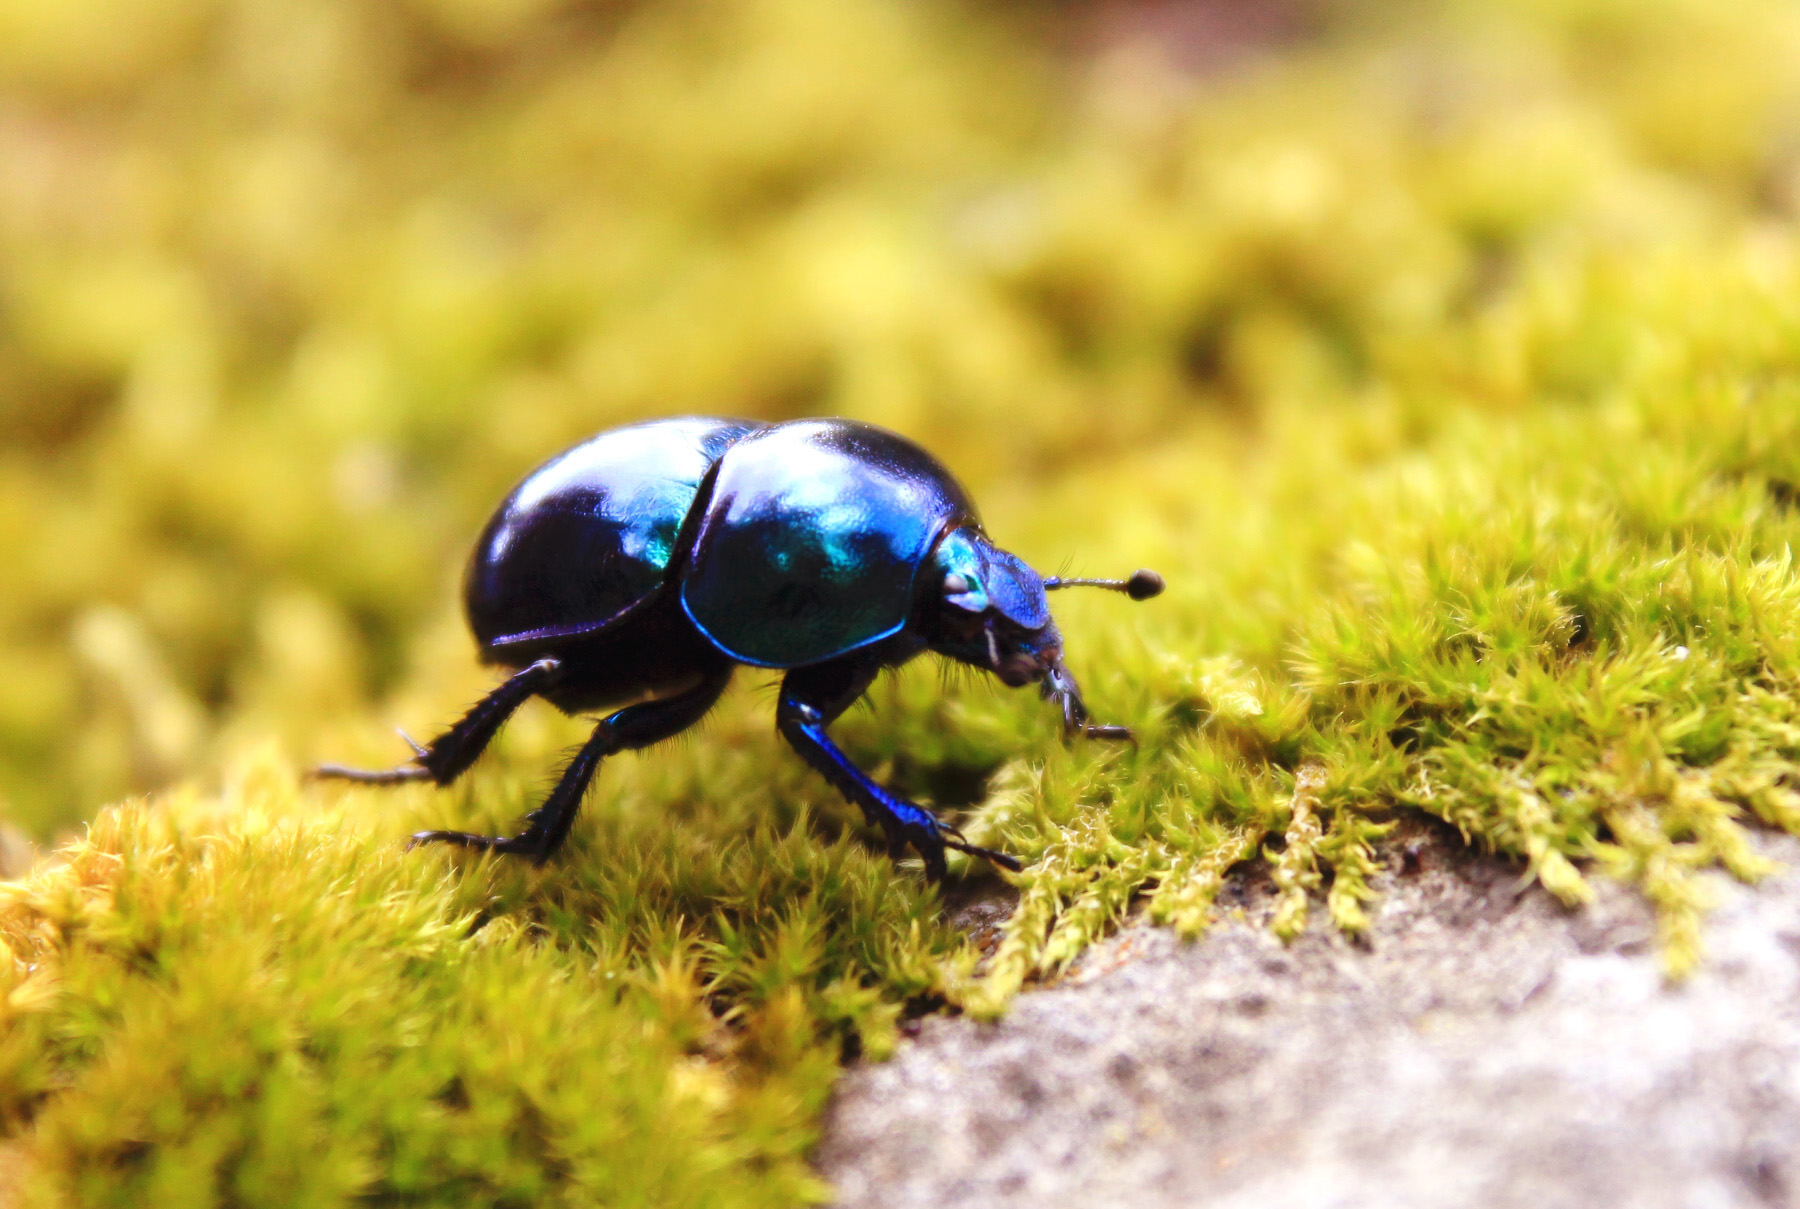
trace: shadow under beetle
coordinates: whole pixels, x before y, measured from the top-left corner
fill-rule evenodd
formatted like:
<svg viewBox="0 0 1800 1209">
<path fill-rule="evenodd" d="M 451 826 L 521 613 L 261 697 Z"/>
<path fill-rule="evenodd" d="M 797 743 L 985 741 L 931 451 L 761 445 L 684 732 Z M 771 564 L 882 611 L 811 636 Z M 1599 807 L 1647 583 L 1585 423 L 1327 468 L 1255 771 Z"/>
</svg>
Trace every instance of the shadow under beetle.
<svg viewBox="0 0 1800 1209">
<path fill-rule="evenodd" d="M 904 663 L 927 649 L 992 672 L 1012 688 L 1035 682 L 1061 709 L 1065 730 L 1093 737 L 1130 739 L 1127 728 L 1091 724 L 1077 684 L 1067 671 L 1044 591 L 1078 584 L 1111 588 L 1142 601 L 1162 591 L 1161 577 L 1142 569 L 1125 581 L 1041 578 L 1024 562 L 988 541 L 965 489 L 936 460 L 909 440 L 875 426 L 836 418 L 767 425 L 703 416 L 648 421 L 602 433 L 540 466 L 510 494 L 478 539 L 465 579 L 465 610 L 484 662 L 514 669 L 514 674 L 402 766 L 385 771 L 322 765 L 316 775 L 376 784 L 429 780 L 447 786 L 471 766 L 513 711 L 537 695 L 570 715 L 628 703 L 603 719 L 517 836 L 497 837 L 454 831 L 418 832 L 410 843 L 444 842 L 547 860 L 565 841 L 589 783 L 603 757 L 670 738 L 696 723 L 716 703 L 738 663 L 783 669 L 777 728 L 798 753 L 882 829 L 894 858 L 913 846 L 933 881 L 944 876 L 947 847 L 1017 870 L 1015 858 L 967 843 L 955 828 L 877 785 L 830 740 L 826 728 L 867 689 L 881 669 Z"/>
</svg>

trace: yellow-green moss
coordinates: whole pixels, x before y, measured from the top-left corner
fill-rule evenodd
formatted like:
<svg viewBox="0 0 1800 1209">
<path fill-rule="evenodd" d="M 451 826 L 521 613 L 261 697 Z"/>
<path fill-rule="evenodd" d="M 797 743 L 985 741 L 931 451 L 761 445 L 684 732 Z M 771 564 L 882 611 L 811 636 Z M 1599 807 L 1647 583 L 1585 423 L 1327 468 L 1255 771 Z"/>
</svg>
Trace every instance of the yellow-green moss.
<svg viewBox="0 0 1800 1209">
<path fill-rule="evenodd" d="M 28 1204 L 792 1204 L 821 1194 L 803 1159 L 843 1054 L 886 1052 L 907 1010 L 998 1011 L 1027 980 L 1062 969 L 1131 907 L 1196 936 L 1230 867 L 1264 860 L 1280 893 L 1276 929 L 1366 927 L 1378 843 L 1398 806 L 1434 813 L 1576 905 L 1599 875 L 1626 880 L 1656 905 L 1671 973 L 1703 959 L 1707 872 L 1759 877 L 1753 827 L 1800 831 L 1800 583 L 1791 556 L 1800 521 L 1799 16 L 1775 0 L 1467 5 L 1318 16 L 1313 37 L 1219 76 L 1191 79 L 1140 46 L 1063 59 L 992 16 L 915 0 L 682 0 L 653 4 L 177 0 L 150 6 L 0 1 L 0 690 L 0 816 L 43 837 L 92 817 L 88 835 L 0 895 L 0 1188 Z M 392 724 L 427 732 L 485 689 L 454 612 L 455 572 L 470 535 L 509 483 L 543 456 L 607 423 L 677 411 L 856 414 L 913 433 L 969 480 L 998 539 L 1046 569 L 1163 571 L 1171 590 L 1146 606 L 1071 592 L 1057 610 L 1096 713 L 1136 728 L 1137 745 L 1063 744 L 1041 701 L 921 666 L 885 680 L 838 728 L 856 758 L 1026 861 L 1018 909 L 986 965 L 939 920 L 935 896 L 777 743 L 761 678 L 749 675 L 693 738 L 606 765 L 566 855 L 544 871 L 397 846 L 419 826 L 507 827 L 533 802 L 580 725 L 530 706 L 463 788 L 385 792 L 300 785 L 293 771 L 313 759 L 393 760 Z"/>
</svg>

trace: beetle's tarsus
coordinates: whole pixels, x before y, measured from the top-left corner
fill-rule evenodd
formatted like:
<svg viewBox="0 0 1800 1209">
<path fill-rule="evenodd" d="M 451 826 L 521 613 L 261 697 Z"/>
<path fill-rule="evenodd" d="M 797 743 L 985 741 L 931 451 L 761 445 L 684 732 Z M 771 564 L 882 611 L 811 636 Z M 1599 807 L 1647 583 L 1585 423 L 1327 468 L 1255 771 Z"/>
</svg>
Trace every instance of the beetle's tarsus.
<svg viewBox="0 0 1800 1209">
<path fill-rule="evenodd" d="M 408 764 L 381 770 L 362 769 L 336 764 L 324 764 L 311 769 L 307 775 L 312 779 L 349 781 L 363 784 L 388 785 L 431 780 L 435 779 L 431 771 L 421 764 Z"/>
<path fill-rule="evenodd" d="M 943 842 L 945 846 L 985 860 L 995 865 L 1015 873 L 1022 872 L 1023 865 L 1018 859 L 1007 854 L 975 845 L 956 839 L 945 838 Z"/>
<path fill-rule="evenodd" d="M 969 843 L 963 833 L 954 825 L 940 821 L 936 824 L 940 833 L 940 841 L 945 846 L 986 860 L 1014 872 L 1020 872 L 1023 866 L 1017 859 L 1006 854 Z"/>
<path fill-rule="evenodd" d="M 446 843 L 461 847 L 528 857 L 539 867 L 546 862 L 551 854 L 546 848 L 542 834 L 529 829 L 516 836 L 502 837 L 450 830 L 432 830 L 415 833 L 408 840 L 405 847 L 406 852 L 427 843 Z"/>
</svg>

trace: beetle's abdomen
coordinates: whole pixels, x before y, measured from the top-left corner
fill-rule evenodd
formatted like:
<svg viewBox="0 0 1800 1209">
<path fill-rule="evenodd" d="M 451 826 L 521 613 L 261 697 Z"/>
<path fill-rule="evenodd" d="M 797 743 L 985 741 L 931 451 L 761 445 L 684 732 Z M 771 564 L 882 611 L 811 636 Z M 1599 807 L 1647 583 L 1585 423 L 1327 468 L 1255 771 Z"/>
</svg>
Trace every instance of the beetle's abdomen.
<svg viewBox="0 0 1800 1209">
<path fill-rule="evenodd" d="M 787 668 L 821 661 L 890 636 L 904 625 L 911 609 L 915 574 L 941 533 L 952 524 L 975 522 L 974 510 L 964 490 L 941 464 L 912 442 L 882 428 L 846 420 L 808 420 L 776 425 L 743 437 L 723 456 L 682 587 L 682 604 L 692 622 L 725 653 L 742 662 Z"/>
<path fill-rule="evenodd" d="M 758 426 L 741 421 L 682 416 L 607 431 L 541 465 L 514 490 L 488 524 L 474 549 L 465 584 L 465 605 L 470 626 L 485 655 L 510 662 L 567 639 L 600 631 L 651 596 L 665 581 L 681 530 L 708 470 L 735 441 Z"/>
</svg>

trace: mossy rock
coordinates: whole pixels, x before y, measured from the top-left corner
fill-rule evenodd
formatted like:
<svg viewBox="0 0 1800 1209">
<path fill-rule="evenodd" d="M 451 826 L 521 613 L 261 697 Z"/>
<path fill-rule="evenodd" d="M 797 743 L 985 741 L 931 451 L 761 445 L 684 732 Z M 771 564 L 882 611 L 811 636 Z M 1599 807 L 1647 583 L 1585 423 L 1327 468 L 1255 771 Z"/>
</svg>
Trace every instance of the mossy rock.
<svg viewBox="0 0 1800 1209">
<path fill-rule="evenodd" d="M 1192 937 L 1234 867 L 1267 868 L 1279 936 L 1366 930 L 1384 835 L 1402 809 L 1427 812 L 1575 906 L 1610 878 L 1651 903 L 1669 976 L 1703 962 L 1707 870 L 1761 877 L 1755 830 L 1800 831 L 1800 580 L 1793 569 L 1800 435 L 1796 18 L 1780 3 L 1498 6 L 1320 21 L 1314 38 L 1203 81 L 1123 51 L 1070 63 L 1005 18 L 911 0 L 814 0 L 578 6 L 177 4 L 143 14 L 0 2 L 1 162 L 38 165 L 0 194 L 0 786 L 8 824 L 60 848 L 0 896 L 0 1162 L 20 1203 L 790 1204 L 826 1195 L 805 1157 L 842 1060 L 890 1051 L 906 1018 L 947 1009 L 991 1016 L 1136 911 Z M 1162 571 L 1170 592 L 1141 607 L 1100 595 L 1056 601 L 1070 660 L 1100 718 L 1134 727 L 1137 745 L 1064 744 L 1040 701 L 915 667 L 883 682 L 837 729 L 852 755 L 953 814 L 972 841 L 1019 854 L 1018 907 L 988 954 L 946 924 L 937 898 L 779 745 L 753 676 L 687 742 L 607 764 L 564 858 L 542 871 L 398 846 L 421 826 L 505 828 L 534 803 L 576 724 L 529 708 L 463 790 L 342 791 L 296 780 L 308 762 L 391 760 L 390 725 L 426 732 L 485 690 L 451 602 L 468 541 L 512 481 L 551 452 L 611 423 L 675 412 L 851 415 L 907 431 L 970 484 L 997 539 L 1049 572 Z"/>
</svg>

